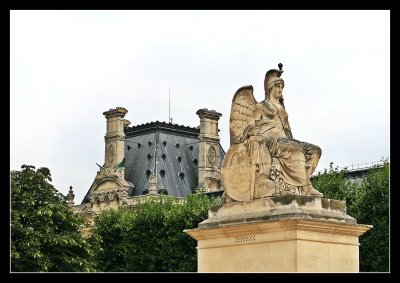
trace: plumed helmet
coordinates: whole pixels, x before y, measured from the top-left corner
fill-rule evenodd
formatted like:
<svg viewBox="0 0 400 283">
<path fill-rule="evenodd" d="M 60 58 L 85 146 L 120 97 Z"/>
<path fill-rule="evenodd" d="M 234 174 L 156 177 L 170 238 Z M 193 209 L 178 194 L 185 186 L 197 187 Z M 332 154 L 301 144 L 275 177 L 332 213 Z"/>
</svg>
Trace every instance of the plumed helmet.
<svg viewBox="0 0 400 283">
<path fill-rule="evenodd" d="M 266 73 L 264 83 L 264 88 L 266 92 L 268 88 L 269 87 L 278 81 L 280 81 L 283 83 L 284 83 L 283 78 L 282 80 L 281 75 L 283 72 L 282 68 L 283 66 L 280 62 L 278 65 L 279 69 L 271 69 Z"/>
</svg>

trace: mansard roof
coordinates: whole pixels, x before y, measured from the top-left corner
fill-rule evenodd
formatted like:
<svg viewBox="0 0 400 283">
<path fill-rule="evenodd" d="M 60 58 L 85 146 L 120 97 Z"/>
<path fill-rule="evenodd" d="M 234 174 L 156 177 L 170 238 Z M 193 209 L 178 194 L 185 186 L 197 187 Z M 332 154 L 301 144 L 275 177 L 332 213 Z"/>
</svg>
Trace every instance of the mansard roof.
<svg viewBox="0 0 400 283">
<path fill-rule="evenodd" d="M 131 127 L 125 127 L 125 179 L 136 185 L 132 195 L 140 195 L 148 193 L 149 185 L 149 178 L 151 174 L 155 174 L 157 181 L 157 192 L 180 197 L 194 193 L 198 185 L 199 140 L 198 136 L 200 131 L 198 128 L 157 121 Z M 222 148 L 221 157 L 225 154 Z"/>
</svg>

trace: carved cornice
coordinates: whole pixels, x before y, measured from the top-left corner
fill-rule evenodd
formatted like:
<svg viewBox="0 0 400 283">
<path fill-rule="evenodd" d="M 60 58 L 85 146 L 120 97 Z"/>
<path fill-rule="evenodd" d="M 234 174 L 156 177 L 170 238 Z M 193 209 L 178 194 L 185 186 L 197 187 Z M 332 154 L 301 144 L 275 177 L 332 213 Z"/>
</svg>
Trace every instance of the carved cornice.
<svg viewBox="0 0 400 283">
<path fill-rule="evenodd" d="M 103 112 L 103 115 L 105 115 L 107 119 L 115 117 L 124 117 L 128 110 L 122 107 L 118 107 L 114 109 L 111 109 L 108 111 Z"/>
<path fill-rule="evenodd" d="M 203 142 L 208 142 L 212 143 L 219 144 L 220 138 L 219 136 L 204 134 L 200 134 L 199 136 L 199 140 Z"/>
<path fill-rule="evenodd" d="M 322 220 L 294 219 L 287 219 L 283 220 L 279 220 L 258 222 L 259 223 L 249 223 L 241 225 L 224 226 L 208 228 L 197 228 L 184 231 L 198 240 L 214 239 L 224 237 L 234 237 L 242 235 L 255 234 L 272 233 L 282 231 L 304 231 L 332 234 L 336 234 L 359 237 L 371 228 L 371 225 L 340 223 L 336 223 Z M 301 238 L 299 234 L 293 234 L 293 239 Z"/>
<path fill-rule="evenodd" d="M 90 202 L 92 208 L 95 205 L 100 206 L 101 203 L 106 203 L 104 204 L 109 205 L 111 201 L 114 201 L 118 203 L 122 200 L 127 198 L 129 192 L 127 188 L 117 188 L 119 189 L 115 189 L 104 192 L 93 192 L 89 198 L 89 204 Z"/>
<path fill-rule="evenodd" d="M 217 112 L 214 110 L 209 110 L 206 108 L 202 108 L 204 109 L 200 109 L 195 113 L 201 118 L 199 119 L 207 118 L 209 119 L 218 121 L 219 119 L 222 115 L 221 113 Z"/>
<path fill-rule="evenodd" d="M 111 141 L 124 141 L 125 139 L 125 134 L 122 132 L 111 132 L 107 133 L 104 137 L 106 142 Z"/>
<path fill-rule="evenodd" d="M 185 198 L 181 197 L 171 196 L 165 196 L 162 198 L 160 198 L 160 195 L 151 195 L 147 194 L 149 195 L 144 195 L 129 197 L 127 197 L 126 201 L 127 199 L 126 205 L 131 208 L 149 199 L 163 201 L 163 198 L 166 198 L 173 199 L 175 204 L 182 204 L 185 202 Z"/>
</svg>

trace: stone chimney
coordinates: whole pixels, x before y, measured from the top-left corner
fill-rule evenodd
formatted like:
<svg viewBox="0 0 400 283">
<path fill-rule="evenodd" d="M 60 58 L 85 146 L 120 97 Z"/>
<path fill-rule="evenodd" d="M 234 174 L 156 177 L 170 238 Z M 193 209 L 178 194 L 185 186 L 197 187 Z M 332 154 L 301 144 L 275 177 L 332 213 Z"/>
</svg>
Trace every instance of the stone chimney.
<svg viewBox="0 0 400 283">
<path fill-rule="evenodd" d="M 105 159 L 104 166 L 105 168 L 112 167 L 119 164 L 123 161 L 124 157 L 124 144 L 125 140 L 124 127 L 129 125 L 130 123 L 128 120 L 124 119 L 126 113 L 128 112 L 126 108 L 118 107 L 102 113 L 104 114 L 107 120 L 107 131 L 105 137 Z"/>
<path fill-rule="evenodd" d="M 207 188 L 210 191 L 214 191 L 220 189 L 220 146 L 219 141 L 220 141 L 218 125 L 218 121 L 222 114 L 215 111 L 216 110 L 200 109 L 196 112 L 200 119 L 199 149 L 198 175 L 199 179 L 198 186 Z"/>
<path fill-rule="evenodd" d="M 69 191 L 69 193 L 67 195 L 67 199 L 68 205 L 72 207 L 73 205 L 74 207 L 74 199 L 75 195 L 74 195 L 72 186 L 70 186 Z"/>
<path fill-rule="evenodd" d="M 105 137 L 105 149 L 104 166 L 99 165 L 100 169 L 97 174 L 93 182 L 82 203 L 86 205 L 81 209 L 87 209 L 87 211 L 97 213 L 108 207 L 116 207 L 121 203 L 128 203 L 129 191 L 134 188 L 134 184 L 126 180 L 124 175 L 125 171 L 124 159 L 125 139 L 124 127 L 128 126 L 130 122 L 124 118 L 127 112 L 128 112 L 126 108 L 118 107 L 105 112 L 103 114 L 107 120 L 107 128 Z"/>
</svg>

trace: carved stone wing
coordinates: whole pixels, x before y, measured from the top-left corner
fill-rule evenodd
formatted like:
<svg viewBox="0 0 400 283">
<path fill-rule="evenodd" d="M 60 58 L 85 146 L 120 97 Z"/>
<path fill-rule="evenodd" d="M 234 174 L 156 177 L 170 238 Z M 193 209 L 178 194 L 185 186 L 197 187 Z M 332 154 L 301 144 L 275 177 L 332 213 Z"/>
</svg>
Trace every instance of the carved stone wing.
<svg viewBox="0 0 400 283">
<path fill-rule="evenodd" d="M 230 139 L 231 145 L 224 159 L 221 170 L 222 183 L 226 194 L 232 199 L 236 201 L 244 201 L 251 200 L 253 197 L 255 175 L 255 168 L 253 168 L 249 158 L 251 154 L 248 147 L 249 143 L 244 143 L 245 139 L 245 130 L 249 125 L 254 123 L 253 119 L 253 114 L 257 103 L 253 95 L 253 88 L 250 84 L 249 86 L 244 86 L 238 89 L 233 98 L 232 103 L 230 119 Z"/>
<path fill-rule="evenodd" d="M 250 85 L 244 86 L 238 89 L 235 94 L 232 101 L 231 111 L 230 118 L 230 143 L 231 145 L 243 142 L 243 135 L 245 130 L 248 125 L 252 122 L 253 112 L 257 103 L 254 97 L 253 92 L 253 87 Z"/>
</svg>

